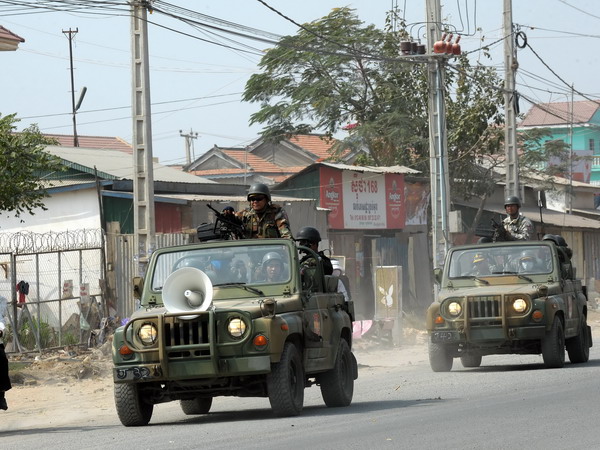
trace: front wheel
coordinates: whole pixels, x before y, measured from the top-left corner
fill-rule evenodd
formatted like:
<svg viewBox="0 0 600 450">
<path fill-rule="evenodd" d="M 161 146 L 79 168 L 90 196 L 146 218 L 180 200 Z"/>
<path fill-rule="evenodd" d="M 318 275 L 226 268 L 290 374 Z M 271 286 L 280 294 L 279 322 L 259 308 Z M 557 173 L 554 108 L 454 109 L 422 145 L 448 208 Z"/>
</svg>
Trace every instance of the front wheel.
<svg viewBox="0 0 600 450">
<path fill-rule="evenodd" d="M 568 339 L 566 343 L 567 352 L 571 363 L 584 363 L 589 360 L 590 336 L 587 323 L 585 316 L 582 316 L 579 329 L 579 334 L 575 337 Z"/>
<path fill-rule="evenodd" d="M 545 337 L 542 341 L 542 355 L 544 363 L 547 368 L 561 368 L 564 366 L 565 358 L 565 342 L 563 326 L 561 319 L 555 315 L 550 331 L 546 333 Z"/>
<path fill-rule="evenodd" d="M 180 405 L 183 412 L 187 415 L 195 415 L 206 414 L 209 412 L 212 405 L 213 397 L 204 398 L 202 397 L 198 397 L 190 400 L 180 400 Z"/>
<path fill-rule="evenodd" d="M 431 369 L 435 372 L 447 372 L 452 369 L 453 361 L 453 357 L 445 346 L 429 341 L 429 358 Z"/>
<path fill-rule="evenodd" d="M 304 371 L 301 358 L 297 348 L 292 342 L 286 342 L 279 362 L 272 364 L 271 372 L 267 377 L 267 385 L 269 401 L 273 411 L 278 416 L 294 416 L 300 414 L 303 408 L 304 392 Z"/>
<path fill-rule="evenodd" d="M 354 379 L 354 368 L 353 370 L 354 359 L 347 342 L 345 339 L 341 339 L 338 349 L 334 366 L 332 369 L 319 375 L 318 380 L 324 402 L 329 407 L 344 407 L 350 405 L 353 397 Z"/>
<path fill-rule="evenodd" d="M 140 393 L 141 390 L 138 384 L 126 383 L 119 383 L 114 385 L 114 395 L 116 408 L 119 419 L 124 426 L 144 426 L 148 424 L 152 416 L 154 404 L 146 401 Z"/>
</svg>

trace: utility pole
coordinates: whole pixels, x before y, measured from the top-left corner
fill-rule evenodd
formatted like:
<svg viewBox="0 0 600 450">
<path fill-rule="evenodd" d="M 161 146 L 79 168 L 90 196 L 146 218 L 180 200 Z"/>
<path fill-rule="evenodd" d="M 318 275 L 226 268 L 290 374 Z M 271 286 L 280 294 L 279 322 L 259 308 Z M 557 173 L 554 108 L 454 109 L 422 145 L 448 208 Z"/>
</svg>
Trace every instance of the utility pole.
<svg viewBox="0 0 600 450">
<path fill-rule="evenodd" d="M 444 94 L 444 54 L 434 55 L 432 51 L 434 42 L 440 40 L 441 28 L 441 11 L 440 0 L 426 0 L 427 40 L 428 47 L 429 113 L 430 175 L 431 192 L 433 267 L 441 267 L 450 244 L 448 228 L 449 204 L 448 198 L 449 190 L 445 103 Z"/>
<path fill-rule="evenodd" d="M 512 10 L 512 0 L 504 0 L 503 22 L 504 34 L 505 78 L 504 100 L 505 106 L 505 143 L 506 165 L 506 176 L 505 197 L 512 196 L 516 196 L 520 197 L 520 189 L 518 159 L 516 137 L 516 113 L 517 109 L 516 105 L 517 101 L 515 86 L 515 76 L 518 65 L 515 47 L 515 38 L 513 33 Z"/>
<path fill-rule="evenodd" d="M 151 2 L 146 0 L 133 0 L 131 4 L 132 91 L 133 147 L 133 163 L 134 173 L 133 177 L 135 258 L 137 258 L 139 275 L 144 274 L 148 258 L 155 248 L 155 217 L 151 117 L 150 85 L 148 44 L 147 11 Z"/>
<path fill-rule="evenodd" d="M 192 161 L 192 150 L 194 146 L 193 145 L 193 140 L 197 139 L 199 133 L 195 132 L 193 132 L 191 128 L 189 134 L 183 134 L 181 129 L 180 131 L 179 129 L 180 135 L 180 136 L 185 138 L 186 159 L 186 163 L 189 167 Z M 194 155 L 194 160 L 195 158 L 195 153 Z"/>
<path fill-rule="evenodd" d="M 76 110 L 75 96 L 74 79 L 73 56 L 73 52 L 72 43 L 75 36 L 78 32 L 78 27 L 75 31 L 70 28 L 67 30 L 62 30 L 63 34 L 68 38 L 69 42 L 70 69 L 71 90 L 72 104 L 72 110 L 73 132 L 73 144 L 75 148 L 79 146 L 76 123 Z"/>
</svg>

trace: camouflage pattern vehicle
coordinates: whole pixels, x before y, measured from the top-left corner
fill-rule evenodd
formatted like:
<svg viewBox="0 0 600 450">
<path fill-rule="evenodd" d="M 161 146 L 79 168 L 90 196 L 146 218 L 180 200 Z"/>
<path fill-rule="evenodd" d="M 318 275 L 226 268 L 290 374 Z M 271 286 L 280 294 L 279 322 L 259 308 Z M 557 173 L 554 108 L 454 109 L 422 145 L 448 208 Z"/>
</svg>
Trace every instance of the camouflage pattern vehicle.
<svg viewBox="0 0 600 450">
<path fill-rule="evenodd" d="M 325 404 L 331 407 L 347 406 L 352 402 L 354 381 L 357 377 L 357 363 L 352 351 L 352 325 L 353 305 L 344 301 L 343 295 L 336 292 L 338 278 L 324 275 L 320 265 L 309 273 L 301 273 L 296 244 L 290 239 L 252 239 L 209 242 L 161 249 L 152 254 L 144 279 L 135 279 L 134 286 L 142 304 L 127 324 L 116 331 L 113 342 L 114 392 L 117 413 L 124 426 L 141 426 L 149 424 L 155 404 L 178 400 L 185 414 L 207 414 L 215 396 L 247 396 L 268 397 L 274 413 L 280 416 L 298 415 L 303 407 L 304 387 L 319 384 Z M 277 260 L 281 263 L 279 274 L 267 273 L 262 263 L 267 260 Z"/>
<path fill-rule="evenodd" d="M 544 365 L 549 368 L 563 367 L 565 360 L 565 346 L 572 364 L 587 362 L 592 344 L 591 330 L 587 323 L 587 303 L 586 292 L 577 278 L 570 259 L 571 251 L 566 245 L 557 245 L 551 240 L 536 241 L 518 241 L 458 246 L 448 252 L 443 269 L 435 269 L 435 277 L 440 286 L 437 299 L 427 310 L 427 328 L 429 336 L 429 357 L 431 368 L 437 372 L 451 371 L 454 357 L 460 357 L 463 367 L 479 367 L 483 356 L 493 354 L 542 354 Z"/>
</svg>

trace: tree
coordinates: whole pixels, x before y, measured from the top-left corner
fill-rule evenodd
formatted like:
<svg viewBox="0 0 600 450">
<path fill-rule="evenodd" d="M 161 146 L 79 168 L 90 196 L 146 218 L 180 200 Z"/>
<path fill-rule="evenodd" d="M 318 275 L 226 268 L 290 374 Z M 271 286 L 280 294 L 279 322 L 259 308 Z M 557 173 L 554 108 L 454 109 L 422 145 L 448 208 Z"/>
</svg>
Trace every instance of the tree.
<svg viewBox="0 0 600 450">
<path fill-rule="evenodd" d="M 63 171 L 61 160 L 44 151 L 46 145 L 55 144 L 53 140 L 46 138 L 42 135 L 36 125 L 32 125 L 17 134 L 15 124 L 19 121 L 14 114 L 4 116 L 0 116 L 0 180 L 0 211 L 6 211 L 14 213 L 17 218 L 24 212 L 28 212 L 33 215 L 35 209 L 40 208 L 45 210 L 43 199 L 49 196 L 46 190 L 48 177 L 47 174 Z"/>
<path fill-rule="evenodd" d="M 243 100 L 260 103 L 260 110 L 251 116 L 250 122 L 264 124 L 262 135 L 268 140 L 279 140 L 292 135 L 319 131 L 331 136 L 345 128 L 350 132 L 334 149 L 337 157 L 345 148 L 366 148 L 370 156 L 358 162 L 380 166 L 405 165 L 429 174 L 428 87 L 426 58 L 399 58 L 399 42 L 410 38 L 404 23 L 394 9 L 389 13 L 384 29 L 380 30 L 372 25 L 364 26 L 351 8 L 337 8 L 325 17 L 304 25 L 296 35 L 283 37 L 276 46 L 268 50 L 259 63 L 260 72 L 251 76 L 246 85 Z M 498 173 L 494 168 L 504 164 L 504 143 L 503 84 L 494 68 L 472 61 L 464 54 L 446 62 L 445 91 L 446 108 L 447 154 L 450 177 L 451 195 L 461 199 L 481 198 L 480 210 L 497 185 Z M 540 159 L 549 150 L 540 148 L 536 154 L 523 158 L 522 171 L 540 170 Z M 562 149 L 555 147 L 552 151 L 557 158 Z M 487 48 L 483 48 L 483 57 L 488 58 Z M 547 180 L 553 175 L 547 172 Z"/>
</svg>

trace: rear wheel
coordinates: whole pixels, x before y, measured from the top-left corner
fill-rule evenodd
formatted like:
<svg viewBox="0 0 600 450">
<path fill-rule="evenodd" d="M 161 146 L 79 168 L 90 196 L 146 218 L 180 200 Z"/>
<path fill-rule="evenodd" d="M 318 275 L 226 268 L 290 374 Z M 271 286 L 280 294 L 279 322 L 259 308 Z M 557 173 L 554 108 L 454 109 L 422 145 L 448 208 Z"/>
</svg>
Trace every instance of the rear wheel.
<svg viewBox="0 0 600 450">
<path fill-rule="evenodd" d="M 290 342 L 286 342 L 279 362 L 271 365 L 271 372 L 267 377 L 267 386 L 269 399 L 273 412 L 278 416 L 292 416 L 300 414 L 303 408 L 304 392 L 304 372 L 300 355 L 296 346 Z"/>
<path fill-rule="evenodd" d="M 429 343 L 429 358 L 431 369 L 435 372 L 447 372 L 452 369 L 453 361 L 453 357 L 445 346 L 437 343 L 430 342 Z"/>
<path fill-rule="evenodd" d="M 582 316 L 580 323 L 579 332 L 578 336 L 568 339 L 566 343 L 567 352 L 571 363 L 583 363 L 589 361 L 589 349 L 590 347 L 589 332 L 587 324 L 586 317 Z"/>
<path fill-rule="evenodd" d="M 460 357 L 463 367 L 468 368 L 473 368 L 478 367 L 480 366 L 482 361 L 482 356 L 480 355 L 472 354 L 466 353 L 468 354 L 465 354 Z"/>
<path fill-rule="evenodd" d="M 544 363 L 547 368 L 561 368 L 564 366 L 565 358 L 565 341 L 563 327 L 561 319 L 555 315 L 552 326 L 549 332 L 547 332 L 542 342 L 542 354 Z"/>
<path fill-rule="evenodd" d="M 319 375 L 318 380 L 324 402 L 329 407 L 342 407 L 350 405 L 353 397 L 354 378 L 353 361 L 353 356 L 346 340 L 341 338 L 333 369 Z"/>
<path fill-rule="evenodd" d="M 127 383 L 119 383 L 114 385 L 114 394 L 116 409 L 121 423 L 125 426 L 144 426 L 148 424 L 152 416 L 154 404 L 145 401 L 140 393 L 141 390 L 139 384 Z"/>
<path fill-rule="evenodd" d="M 183 412 L 187 415 L 195 415 L 206 414 L 209 412 L 212 405 L 213 397 L 204 398 L 202 397 L 198 397 L 190 400 L 181 400 L 180 405 Z"/>
</svg>

